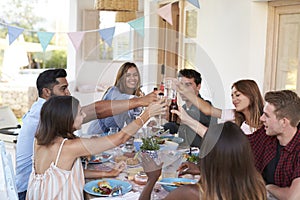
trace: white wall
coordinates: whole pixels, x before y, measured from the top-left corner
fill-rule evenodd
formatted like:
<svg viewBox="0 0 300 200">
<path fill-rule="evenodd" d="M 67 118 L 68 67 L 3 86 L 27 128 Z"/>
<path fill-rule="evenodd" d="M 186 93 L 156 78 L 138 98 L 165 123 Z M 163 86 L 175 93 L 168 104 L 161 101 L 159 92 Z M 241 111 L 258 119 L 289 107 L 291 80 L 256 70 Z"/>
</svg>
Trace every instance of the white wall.
<svg viewBox="0 0 300 200">
<path fill-rule="evenodd" d="M 230 90 L 232 83 L 240 79 L 250 78 L 256 80 L 262 90 L 265 62 L 266 31 L 267 27 L 267 2 L 253 2 L 250 0 L 225 0 L 199 0 L 201 8 L 199 12 L 198 37 L 199 44 L 211 59 L 214 64 L 223 84 L 225 96 L 225 105 L 220 105 L 223 103 L 214 98 L 215 104 L 227 108 L 233 107 L 230 98 Z"/>
<path fill-rule="evenodd" d="M 206 59 L 198 59 L 200 63 L 196 63 L 197 66 L 209 66 L 207 72 L 202 69 L 198 71 L 206 73 L 204 79 L 212 93 L 212 98 L 214 105 L 223 108 L 232 108 L 230 93 L 232 83 L 240 79 L 250 78 L 256 80 L 262 90 L 264 73 L 267 20 L 267 2 L 256 2 L 249 0 L 199 0 L 200 5 L 198 26 L 198 36 L 197 41 L 198 45 L 197 54 L 201 51 Z M 113 70 L 117 70 L 120 64 L 101 63 L 89 62 L 81 60 L 81 52 L 75 52 L 71 45 L 68 56 L 68 67 L 69 73 L 68 78 L 77 79 L 78 84 L 88 84 L 89 81 L 94 82 L 100 80 L 104 83 L 108 77 L 115 77 Z M 145 50 L 144 57 L 143 69 L 141 69 L 143 80 L 148 84 L 157 81 L 157 74 L 155 69 L 157 58 L 157 52 L 154 50 L 158 34 L 145 32 L 145 41 L 144 46 L 150 49 L 149 51 Z M 94 0 L 77 1 L 72 1 L 70 14 L 71 30 L 77 31 L 81 30 L 82 9 L 93 8 Z M 155 1 L 144 1 L 145 16 L 152 16 L 144 19 L 146 28 L 150 28 L 157 27 L 157 17 L 155 20 Z"/>
</svg>

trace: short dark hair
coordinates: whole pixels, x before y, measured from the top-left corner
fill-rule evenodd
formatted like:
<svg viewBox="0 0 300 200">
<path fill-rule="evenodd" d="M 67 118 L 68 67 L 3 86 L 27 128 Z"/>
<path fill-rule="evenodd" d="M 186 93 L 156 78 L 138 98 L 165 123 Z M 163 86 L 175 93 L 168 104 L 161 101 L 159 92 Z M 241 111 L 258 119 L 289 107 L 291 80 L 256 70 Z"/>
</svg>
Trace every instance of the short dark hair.
<svg viewBox="0 0 300 200">
<path fill-rule="evenodd" d="M 271 104 L 275 107 L 275 111 L 274 112 L 277 118 L 277 119 L 281 119 L 285 117 L 290 120 L 290 122 L 291 126 L 296 127 L 300 122 L 300 98 L 295 92 L 288 90 L 282 90 L 280 91 L 271 91 L 266 93 L 265 96 L 265 101 Z"/>
<path fill-rule="evenodd" d="M 70 139 L 77 138 L 73 133 L 74 131 L 73 124 L 78 111 L 79 101 L 75 98 L 71 96 L 52 96 L 44 103 L 41 109 L 40 116 L 40 120 L 37 131 L 35 136 L 39 145 L 51 145 L 56 137 L 61 137 Z"/>
<path fill-rule="evenodd" d="M 41 73 L 40 73 L 37 79 L 36 84 L 38 92 L 39 97 L 41 97 L 43 88 L 47 88 L 51 89 L 54 85 L 58 84 L 57 78 L 65 78 L 67 75 L 66 71 L 63 69 L 50 69 L 45 71 Z"/>
<path fill-rule="evenodd" d="M 179 77 L 194 78 L 194 80 L 196 84 L 197 85 L 201 84 L 202 80 L 201 74 L 198 72 L 192 69 L 183 69 L 179 71 L 178 76 Z"/>
</svg>

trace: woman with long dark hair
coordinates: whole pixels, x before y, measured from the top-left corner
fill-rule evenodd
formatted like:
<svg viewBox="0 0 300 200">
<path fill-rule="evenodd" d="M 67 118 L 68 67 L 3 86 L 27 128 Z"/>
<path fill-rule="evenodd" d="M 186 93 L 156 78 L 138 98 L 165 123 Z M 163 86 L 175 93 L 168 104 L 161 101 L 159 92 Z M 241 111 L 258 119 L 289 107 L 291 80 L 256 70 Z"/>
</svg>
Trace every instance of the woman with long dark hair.
<svg viewBox="0 0 300 200">
<path fill-rule="evenodd" d="M 225 123 L 214 125 L 209 127 L 202 141 L 202 145 L 200 151 L 200 164 L 199 162 L 201 178 L 197 184 L 191 184 L 182 186 L 170 192 L 164 199 L 177 200 L 185 199 L 196 200 L 202 199 L 207 200 L 231 200 L 235 199 L 242 200 L 266 200 L 266 190 L 264 180 L 256 169 L 254 163 L 250 144 L 246 136 L 244 135 L 242 130 L 233 122 L 225 122 Z M 161 165 L 157 165 L 147 154 L 142 154 L 143 167 L 148 177 L 147 183 L 139 199 L 142 200 L 150 199 L 152 190 L 161 173 Z"/>
<path fill-rule="evenodd" d="M 40 115 L 40 121 L 34 141 L 33 166 L 32 172 L 29 179 L 29 184 L 27 192 L 27 199 L 31 200 L 40 199 L 83 199 L 84 174 L 80 157 L 85 156 L 95 155 L 119 145 L 125 142 L 137 132 L 149 118 L 158 114 L 166 113 L 166 104 L 163 100 L 150 104 L 148 107 L 136 120 L 129 124 L 116 134 L 103 137 L 91 138 L 78 138 L 72 133 L 76 130 L 80 129 L 85 116 L 77 99 L 71 96 L 55 96 L 44 102 Z"/>
<path fill-rule="evenodd" d="M 200 110 L 206 115 L 210 115 L 213 117 L 219 118 L 223 121 L 234 121 L 237 125 L 241 127 L 245 134 L 250 134 L 262 126 L 260 119 L 259 119 L 263 112 L 263 105 L 264 107 L 263 99 L 257 84 L 254 80 L 244 79 L 245 80 L 240 80 L 234 83 L 231 88 L 232 90 L 231 94 L 232 102 L 236 109 L 220 109 L 213 106 L 190 92 L 182 85 L 178 84 L 178 91 L 192 102 Z"/>
</svg>

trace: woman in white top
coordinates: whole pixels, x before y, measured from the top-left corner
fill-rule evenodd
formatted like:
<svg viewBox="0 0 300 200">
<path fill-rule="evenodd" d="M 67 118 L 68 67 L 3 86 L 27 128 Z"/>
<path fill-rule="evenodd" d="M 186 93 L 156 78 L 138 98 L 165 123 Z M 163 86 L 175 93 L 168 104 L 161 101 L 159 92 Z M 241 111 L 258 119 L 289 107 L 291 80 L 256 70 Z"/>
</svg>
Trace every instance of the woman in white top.
<svg viewBox="0 0 300 200">
<path fill-rule="evenodd" d="M 193 94 L 186 89 L 183 84 L 177 84 L 177 88 L 179 92 L 187 98 L 195 105 L 206 115 L 210 115 L 213 117 L 219 118 L 223 121 L 234 121 L 237 125 L 241 127 L 245 134 L 249 134 L 253 133 L 256 129 L 260 128 L 262 124 L 259 118 L 263 112 L 263 99 L 258 87 L 255 81 L 246 79 L 244 80 L 240 80 L 234 83 L 231 88 L 232 90 L 231 96 L 232 98 L 232 102 L 236 109 L 222 109 L 216 108 L 209 104 L 207 102 Z"/>
<path fill-rule="evenodd" d="M 83 199 L 84 176 L 80 157 L 85 156 L 94 155 L 119 145 L 125 142 L 140 129 L 147 120 L 151 117 L 160 114 L 164 114 L 166 110 L 166 104 L 163 99 L 149 105 L 147 109 L 135 120 L 116 134 L 98 138 L 78 138 L 72 133 L 81 127 L 85 114 L 82 110 L 78 100 L 71 96 L 54 96 L 45 102 L 41 110 L 40 122 L 38 128 L 35 138 L 33 160 L 33 169 L 29 180 L 29 184 L 27 192 L 27 199 L 71 199 L 69 200 Z"/>
</svg>

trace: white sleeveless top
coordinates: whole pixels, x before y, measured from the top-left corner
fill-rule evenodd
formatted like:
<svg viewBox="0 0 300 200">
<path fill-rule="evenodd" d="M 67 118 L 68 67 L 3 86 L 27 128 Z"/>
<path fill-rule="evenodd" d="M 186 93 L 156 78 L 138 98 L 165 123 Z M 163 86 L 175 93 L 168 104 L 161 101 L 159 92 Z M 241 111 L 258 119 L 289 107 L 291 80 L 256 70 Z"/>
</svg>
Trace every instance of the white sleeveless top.
<svg viewBox="0 0 300 200">
<path fill-rule="evenodd" d="M 223 109 L 222 112 L 221 118 L 220 122 L 232 121 L 233 123 L 235 120 L 235 110 L 233 109 Z M 244 121 L 241 125 L 240 127 L 246 135 L 252 134 L 256 129 L 252 127 L 251 127 Z"/>
<path fill-rule="evenodd" d="M 62 142 L 59 149 L 56 159 L 55 163 L 51 163 L 49 168 L 42 174 L 36 174 L 34 167 L 34 157 L 33 160 L 32 171 L 29 179 L 26 199 L 33 200 L 42 200 L 40 199 L 47 200 L 76 200 L 83 199 L 83 195 L 84 177 L 82 165 L 80 158 L 75 161 L 71 170 L 70 171 L 61 169 L 56 166 L 58 162 L 62 148 L 64 143 L 67 139 L 65 138 Z"/>
</svg>

